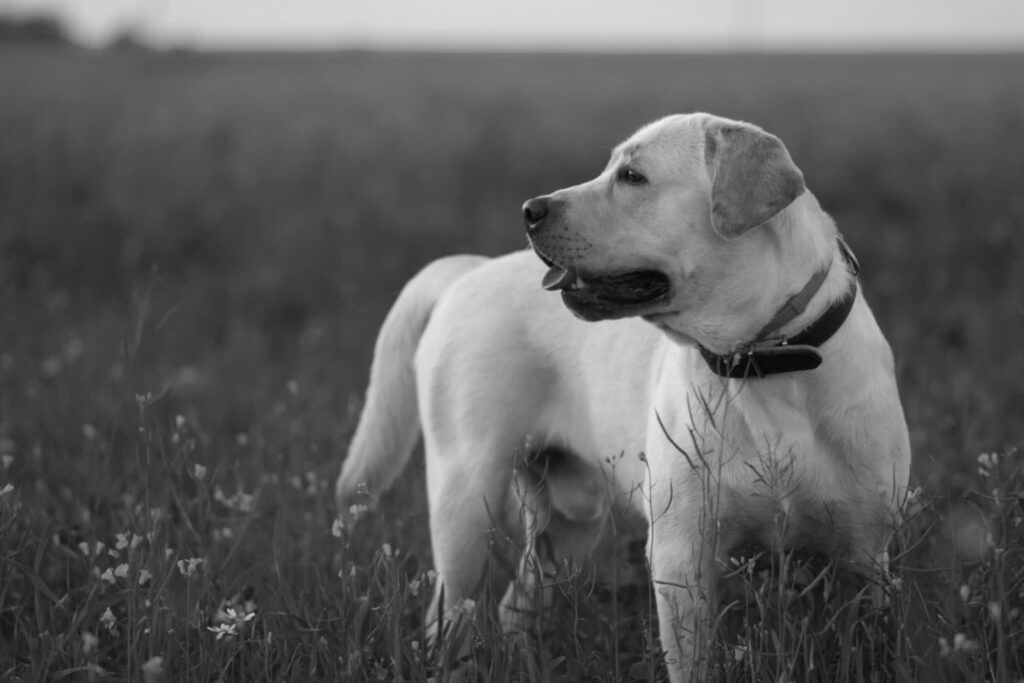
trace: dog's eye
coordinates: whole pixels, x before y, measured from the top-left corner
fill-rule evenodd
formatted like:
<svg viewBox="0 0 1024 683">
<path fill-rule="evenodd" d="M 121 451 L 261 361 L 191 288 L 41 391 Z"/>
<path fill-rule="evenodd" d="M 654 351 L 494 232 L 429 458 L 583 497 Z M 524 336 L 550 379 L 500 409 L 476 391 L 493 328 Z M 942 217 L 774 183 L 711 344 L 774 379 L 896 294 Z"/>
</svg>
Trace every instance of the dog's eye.
<svg viewBox="0 0 1024 683">
<path fill-rule="evenodd" d="M 644 176 L 629 166 L 623 166 L 618 170 L 617 177 L 618 180 L 631 185 L 642 185 L 648 182 L 645 176 Z"/>
</svg>

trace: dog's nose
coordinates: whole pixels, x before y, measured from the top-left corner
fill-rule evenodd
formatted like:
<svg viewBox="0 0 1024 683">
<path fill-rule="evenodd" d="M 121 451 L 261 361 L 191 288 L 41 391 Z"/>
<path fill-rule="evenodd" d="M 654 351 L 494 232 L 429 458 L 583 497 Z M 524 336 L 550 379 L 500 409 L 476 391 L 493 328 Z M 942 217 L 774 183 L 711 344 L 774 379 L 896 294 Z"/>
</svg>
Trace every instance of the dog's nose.
<svg viewBox="0 0 1024 683">
<path fill-rule="evenodd" d="M 528 231 L 532 231 L 538 228 L 548 213 L 548 202 L 546 197 L 536 197 L 526 201 L 523 205 L 523 214 L 526 225 Z"/>
</svg>

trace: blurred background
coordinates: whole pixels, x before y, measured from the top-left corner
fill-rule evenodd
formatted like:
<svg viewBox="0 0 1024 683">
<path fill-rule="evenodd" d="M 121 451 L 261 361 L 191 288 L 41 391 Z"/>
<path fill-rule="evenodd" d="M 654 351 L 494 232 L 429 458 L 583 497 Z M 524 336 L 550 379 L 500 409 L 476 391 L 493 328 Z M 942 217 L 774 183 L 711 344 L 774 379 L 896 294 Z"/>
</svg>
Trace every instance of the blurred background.
<svg viewBox="0 0 1024 683">
<path fill-rule="evenodd" d="M 294 468 L 333 478 L 361 398 L 376 330 L 401 285 L 429 259 L 452 252 L 501 253 L 526 246 L 518 212 L 523 199 L 592 177 L 602 167 L 612 146 L 642 124 L 667 113 L 703 110 L 760 124 L 783 138 L 814 191 L 862 259 L 867 296 L 894 348 L 914 445 L 916 481 L 954 490 L 981 451 L 1006 449 L 1021 438 L 1024 380 L 1024 4 L 1011 0 L 826 3 L 814 0 L 547 2 L 254 0 L 0 0 L 0 434 L 18 457 L 9 476 L 36 484 L 39 495 L 102 501 L 118 476 L 133 482 L 135 396 L 153 395 L 152 410 L 201 423 L 208 456 L 241 478 Z"/>
</svg>

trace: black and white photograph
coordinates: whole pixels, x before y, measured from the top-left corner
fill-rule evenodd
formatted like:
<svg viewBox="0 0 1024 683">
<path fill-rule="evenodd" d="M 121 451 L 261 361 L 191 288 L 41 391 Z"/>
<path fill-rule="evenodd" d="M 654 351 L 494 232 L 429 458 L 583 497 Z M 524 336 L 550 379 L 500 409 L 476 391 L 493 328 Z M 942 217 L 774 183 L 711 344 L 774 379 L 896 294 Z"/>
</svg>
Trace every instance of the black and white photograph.
<svg viewBox="0 0 1024 683">
<path fill-rule="evenodd" d="M 724 0 L 562 0 L 0 0 L 0 681 L 33 682 L 794 683 L 1024 683 L 1024 4 L 1017 0 Z"/>
</svg>

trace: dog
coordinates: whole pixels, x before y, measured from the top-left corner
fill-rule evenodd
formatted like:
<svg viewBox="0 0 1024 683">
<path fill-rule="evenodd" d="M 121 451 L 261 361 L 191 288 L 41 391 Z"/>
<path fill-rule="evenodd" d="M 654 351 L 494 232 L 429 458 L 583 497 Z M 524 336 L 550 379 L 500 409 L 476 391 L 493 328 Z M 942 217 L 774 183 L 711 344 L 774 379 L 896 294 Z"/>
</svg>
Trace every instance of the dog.
<svg viewBox="0 0 1024 683">
<path fill-rule="evenodd" d="M 439 579 L 433 605 L 434 623 L 460 623 L 457 606 L 476 595 L 494 528 L 513 529 L 522 542 L 518 571 L 498 606 L 502 626 L 510 634 L 525 629 L 559 563 L 586 561 L 616 504 L 636 511 L 647 520 L 647 561 L 655 591 L 662 649 L 671 681 L 704 680 L 707 624 L 716 607 L 715 586 L 729 552 L 744 542 L 812 551 L 871 577 L 886 572 L 888 543 L 909 476 L 910 444 L 895 377 L 893 355 L 859 287 L 856 261 L 779 138 L 752 124 L 699 113 L 669 116 L 643 127 L 614 150 L 604 171 L 590 181 L 529 200 L 522 206 L 530 250 L 496 258 L 453 256 L 428 265 L 406 285 L 388 315 L 377 340 L 365 405 L 337 483 L 337 501 L 343 514 L 365 494 L 382 493 L 405 466 L 422 424 L 433 556 Z"/>
</svg>

